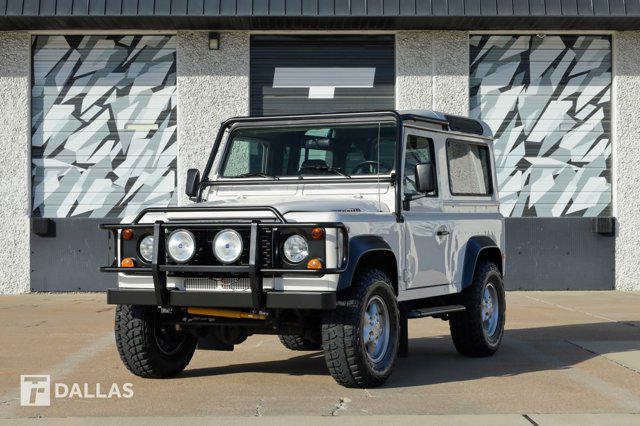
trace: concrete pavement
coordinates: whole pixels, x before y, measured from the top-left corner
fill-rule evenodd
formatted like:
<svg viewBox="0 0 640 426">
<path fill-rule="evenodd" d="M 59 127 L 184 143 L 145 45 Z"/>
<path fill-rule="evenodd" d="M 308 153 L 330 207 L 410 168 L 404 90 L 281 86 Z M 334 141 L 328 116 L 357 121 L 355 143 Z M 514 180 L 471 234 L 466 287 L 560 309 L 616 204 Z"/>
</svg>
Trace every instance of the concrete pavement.
<svg viewBox="0 0 640 426">
<path fill-rule="evenodd" d="M 506 414 L 479 414 L 477 415 L 388 415 L 344 416 L 337 419 L 333 417 L 281 416 L 249 417 L 220 417 L 216 416 L 190 417 L 147 417 L 57 418 L 27 418 L 0 420 L 0 424 L 8 424 L 20 426 L 29 426 L 41 424 L 83 426 L 89 423 L 96 426 L 119 426 L 135 421 L 136 426 L 156 426 L 163 425 L 200 426 L 204 424 L 218 424 L 228 426 L 279 426 L 308 424 L 321 426 L 328 425 L 354 426 L 359 425 L 373 426 L 408 425 L 469 426 L 485 425 L 498 426 L 525 426 L 540 425 L 553 426 L 557 425 L 570 426 L 599 426 L 603 425 L 636 426 L 640 423 L 640 414 L 544 414 L 528 415 Z"/>
<path fill-rule="evenodd" d="M 118 423 L 118 418 L 134 416 L 184 416 L 188 418 L 204 416 L 337 416 L 376 415 L 376 423 L 395 423 L 396 416 L 427 414 L 437 423 L 467 423 L 466 418 L 494 424 L 584 424 L 606 419 L 619 423 L 638 424 L 640 406 L 640 293 L 618 292 L 508 292 L 507 330 L 503 346 L 493 358 L 467 359 L 458 355 L 450 340 L 447 323 L 431 318 L 410 321 L 410 357 L 399 361 L 392 376 L 385 386 L 374 389 L 346 389 L 336 385 L 327 372 L 321 354 L 317 352 L 291 352 L 282 347 L 275 336 L 252 336 L 233 352 L 198 351 L 185 373 L 178 378 L 165 380 L 144 380 L 133 376 L 122 366 L 113 342 L 113 308 L 106 305 L 103 294 L 37 294 L 0 297 L 0 313 L 2 350 L 0 354 L 0 418 L 33 417 L 57 418 L 102 416 L 104 424 Z M 51 381 L 72 387 L 73 383 L 87 384 L 90 395 L 99 383 L 102 391 L 131 382 L 134 393 L 132 398 L 111 399 L 91 398 L 58 398 L 48 407 L 21 407 L 19 403 L 19 379 L 21 374 L 51 374 Z M 596 413 L 615 413 L 618 417 L 600 417 Z"/>
</svg>

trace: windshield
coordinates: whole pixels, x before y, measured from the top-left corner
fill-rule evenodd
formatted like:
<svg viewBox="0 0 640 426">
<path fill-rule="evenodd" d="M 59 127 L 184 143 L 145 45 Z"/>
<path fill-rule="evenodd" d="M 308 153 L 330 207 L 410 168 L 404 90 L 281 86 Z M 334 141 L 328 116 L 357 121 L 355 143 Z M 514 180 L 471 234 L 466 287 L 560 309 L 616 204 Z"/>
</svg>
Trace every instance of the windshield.
<svg viewBox="0 0 640 426">
<path fill-rule="evenodd" d="M 297 177 L 338 176 L 347 177 L 365 175 L 389 174 L 395 167 L 396 123 L 359 123 L 330 126 L 317 125 L 238 129 L 231 134 L 222 164 L 221 176 L 231 178 L 265 177 L 275 179 L 282 177 Z"/>
</svg>

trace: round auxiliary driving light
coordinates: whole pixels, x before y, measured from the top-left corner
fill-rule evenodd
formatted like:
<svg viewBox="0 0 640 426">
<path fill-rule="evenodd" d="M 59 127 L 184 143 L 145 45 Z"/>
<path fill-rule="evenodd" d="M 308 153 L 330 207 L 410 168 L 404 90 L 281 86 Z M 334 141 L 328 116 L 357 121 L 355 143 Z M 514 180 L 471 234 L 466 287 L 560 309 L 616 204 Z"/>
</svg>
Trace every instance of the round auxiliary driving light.
<svg viewBox="0 0 640 426">
<path fill-rule="evenodd" d="M 151 262 L 152 260 L 154 237 L 151 235 L 147 235 L 140 241 L 139 246 L 139 253 L 143 260 L 147 262 Z"/>
<path fill-rule="evenodd" d="M 195 253 L 195 237 L 190 231 L 184 230 L 176 230 L 170 234 L 167 244 L 167 250 L 172 259 L 179 263 L 185 262 L 191 259 Z"/>
<path fill-rule="evenodd" d="M 298 263 L 302 261 L 307 257 L 309 253 L 307 240 L 301 236 L 296 234 L 289 237 L 285 242 L 283 248 L 283 252 L 287 260 L 293 263 Z"/>
<path fill-rule="evenodd" d="M 236 230 L 226 229 L 219 232 L 214 239 L 213 244 L 213 251 L 216 258 L 223 263 L 231 263 L 237 261 L 242 254 L 243 246 L 242 239 L 240 235 Z"/>
</svg>

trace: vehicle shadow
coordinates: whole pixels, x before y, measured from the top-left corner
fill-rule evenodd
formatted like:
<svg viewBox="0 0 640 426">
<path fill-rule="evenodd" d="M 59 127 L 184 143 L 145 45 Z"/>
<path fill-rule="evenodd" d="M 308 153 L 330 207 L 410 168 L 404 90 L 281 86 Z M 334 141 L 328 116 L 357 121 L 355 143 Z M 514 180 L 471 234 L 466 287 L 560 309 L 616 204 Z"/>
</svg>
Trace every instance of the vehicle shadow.
<svg viewBox="0 0 640 426">
<path fill-rule="evenodd" d="M 640 351 L 640 322 L 604 322 L 506 330 L 502 346 L 494 356 L 485 358 L 467 358 L 458 354 L 450 337 L 446 335 L 427 337 L 410 338 L 408 358 L 399 359 L 391 377 L 381 388 L 411 387 L 450 382 L 458 382 L 490 377 L 508 377 L 533 372 L 566 369 L 599 355 L 581 346 L 581 342 L 611 341 L 616 342 L 614 351 Z M 306 352 L 288 358 L 274 361 L 256 362 L 186 370 L 180 377 L 185 378 L 255 372 L 282 374 L 297 376 L 312 375 L 329 375 L 321 352 Z"/>
<path fill-rule="evenodd" d="M 176 378 L 184 378 L 208 376 L 214 376 L 232 374 L 256 372 L 282 374 L 286 374 L 295 376 L 314 375 L 327 375 L 328 373 L 322 352 L 314 351 L 308 352 L 291 352 L 293 355 L 297 353 L 301 355 L 275 361 L 271 361 L 236 364 L 214 367 L 187 369 Z M 255 356 L 259 359 L 259 354 Z"/>
</svg>

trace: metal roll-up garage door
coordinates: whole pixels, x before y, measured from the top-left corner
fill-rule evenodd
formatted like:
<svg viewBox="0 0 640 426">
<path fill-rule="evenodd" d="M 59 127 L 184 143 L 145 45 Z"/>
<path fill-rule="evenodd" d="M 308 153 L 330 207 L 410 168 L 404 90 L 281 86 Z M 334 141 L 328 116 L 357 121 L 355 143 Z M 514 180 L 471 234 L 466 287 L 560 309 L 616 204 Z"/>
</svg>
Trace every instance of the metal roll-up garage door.
<svg viewBox="0 0 640 426">
<path fill-rule="evenodd" d="M 106 233 L 97 229 L 101 221 L 116 221 L 135 214 L 146 206 L 166 206 L 176 203 L 176 44 L 174 35 L 98 35 L 46 36 L 33 37 L 32 86 L 32 290 L 97 290 L 111 285 L 113 277 L 97 273 L 97 267 L 106 261 Z"/>
<path fill-rule="evenodd" d="M 611 86 L 612 82 L 611 37 L 607 35 L 548 35 L 475 35 L 470 38 L 470 111 L 472 116 L 486 121 L 494 132 L 497 173 L 502 213 L 507 217 L 507 286 L 514 289 L 611 289 L 614 283 L 614 239 L 610 232 L 612 224 L 611 135 Z"/>
<path fill-rule="evenodd" d="M 251 37 L 250 110 L 252 115 L 265 115 L 393 109 L 395 105 L 395 47 L 394 35 L 371 35 L 353 36 L 331 35 L 314 36 L 306 35 L 293 36 L 257 35 Z"/>
</svg>

